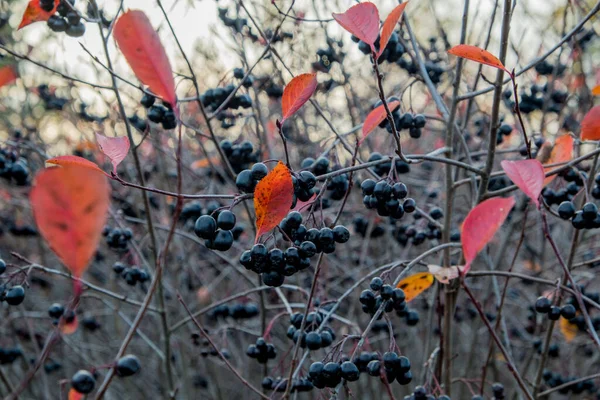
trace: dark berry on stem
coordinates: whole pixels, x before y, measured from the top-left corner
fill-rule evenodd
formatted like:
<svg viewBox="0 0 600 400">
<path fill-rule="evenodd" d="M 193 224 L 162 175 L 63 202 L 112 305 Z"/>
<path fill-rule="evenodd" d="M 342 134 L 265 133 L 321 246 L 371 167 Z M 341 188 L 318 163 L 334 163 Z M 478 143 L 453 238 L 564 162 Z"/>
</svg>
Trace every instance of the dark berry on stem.
<svg viewBox="0 0 600 400">
<path fill-rule="evenodd" d="M 560 218 L 567 220 L 572 218 L 575 214 L 576 210 L 574 204 L 570 201 L 563 201 L 559 206 L 557 210 L 558 214 L 559 214 Z"/>
<path fill-rule="evenodd" d="M 79 393 L 84 394 L 88 394 L 92 392 L 94 388 L 96 382 L 94 376 L 88 371 L 84 370 L 80 370 L 74 374 L 71 380 L 71 385 L 73 389 Z"/>
<path fill-rule="evenodd" d="M 204 239 L 210 240 L 214 238 L 216 234 L 217 224 L 214 218 L 208 215 L 205 215 L 198 218 L 195 223 L 194 231 L 197 236 Z"/>
<path fill-rule="evenodd" d="M 25 293 L 24 288 L 20 285 L 16 285 L 12 287 L 6 292 L 4 299 L 9 305 L 18 305 L 22 303 L 25 297 Z"/>
<path fill-rule="evenodd" d="M 126 377 L 131 376 L 135 374 L 139 371 L 141 367 L 140 362 L 136 356 L 130 354 L 120 358 L 117 362 L 115 369 L 116 374 L 120 377 Z"/>
<path fill-rule="evenodd" d="M 232 230 L 236 223 L 236 217 L 234 213 L 228 210 L 225 210 L 220 212 L 217 218 L 217 225 L 220 229 L 227 230 Z"/>
<path fill-rule="evenodd" d="M 535 310 L 539 313 L 546 313 L 550 312 L 551 302 L 547 297 L 541 296 L 536 300 L 535 305 Z"/>
<path fill-rule="evenodd" d="M 559 319 L 561 314 L 561 309 L 557 306 L 551 306 L 549 311 L 548 312 L 548 317 L 550 320 L 554 320 L 554 321 Z"/>
</svg>

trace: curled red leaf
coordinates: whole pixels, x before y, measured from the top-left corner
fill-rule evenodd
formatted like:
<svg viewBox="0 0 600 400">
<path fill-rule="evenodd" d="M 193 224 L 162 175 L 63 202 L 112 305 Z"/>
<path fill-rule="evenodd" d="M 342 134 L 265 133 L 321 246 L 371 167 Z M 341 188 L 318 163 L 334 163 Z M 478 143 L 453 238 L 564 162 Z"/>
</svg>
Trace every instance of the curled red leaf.
<svg viewBox="0 0 600 400">
<path fill-rule="evenodd" d="M 600 140 L 600 105 L 598 105 L 589 110 L 584 117 L 581 123 L 581 140 Z"/>
<path fill-rule="evenodd" d="M 510 72 L 502 63 L 498 58 L 486 50 L 482 49 L 478 47 L 464 44 L 463 44 L 452 47 L 448 52 L 450 54 L 483 64 L 497 68 L 505 71 L 510 74 Z"/>
<path fill-rule="evenodd" d="M 389 40 L 393 33 L 396 25 L 399 21 L 401 17 L 408 2 L 405 2 L 395 7 L 392 11 L 388 16 L 385 21 L 382 28 L 380 38 L 380 49 L 378 55 L 378 59 L 384 51 L 387 45 Z"/>
<path fill-rule="evenodd" d="M 308 101 L 316 89 L 317 85 L 316 73 L 307 73 L 296 76 L 288 83 L 284 89 L 282 100 L 282 123 L 296 112 L 302 105 Z"/>
<path fill-rule="evenodd" d="M 363 137 L 360 142 L 361 143 L 365 140 L 370 133 L 382 122 L 387 118 L 387 114 L 384 105 L 382 104 L 370 112 L 364 122 L 362 132 Z M 388 107 L 391 113 L 400 106 L 400 101 L 396 100 L 388 103 Z"/>
<path fill-rule="evenodd" d="M 117 167 L 123 160 L 126 156 L 129 150 L 130 146 L 129 140 L 127 136 L 117 137 L 110 138 L 100 134 L 96 133 L 96 137 L 100 150 L 111 160 L 113 167 L 113 173 L 117 175 Z"/>
<path fill-rule="evenodd" d="M 370 45 L 373 52 L 376 52 L 374 44 L 379 34 L 379 15 L 377 7 L 373 3 L 365 2 L 355 5 L 343 13 L 332 13 L 333 18 L 346 30 L 364 42 Z"/>
</svg>

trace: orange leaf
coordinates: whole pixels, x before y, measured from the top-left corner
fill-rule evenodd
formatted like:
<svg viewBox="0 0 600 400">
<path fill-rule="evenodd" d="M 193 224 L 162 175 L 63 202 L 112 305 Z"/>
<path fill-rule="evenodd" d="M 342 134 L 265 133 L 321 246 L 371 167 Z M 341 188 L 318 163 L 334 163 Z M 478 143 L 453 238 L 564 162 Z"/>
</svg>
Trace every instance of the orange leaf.
<svg viewBox="0 0 600 400">
<path fill-rule="evenodd" d="M 129 150 L 130 146 L 129 140 L 127 136 L 109 138 L 100 134 L 96 133 L 96 137 L 99 147 L 103 154 L 107 156 L 111 161 L 113 165 L 113 172 L 116 176 L 117 172 L 117 167 L 122 161 L 126 156 Z"/>
<path fill-rule="evenodd" d="M 75 389 L 71 388 L 68 393 L 68 400 L 82 400 L 84 397 L 84 395 L 76 391 Z"/>
<path fill-rule="evenodd" d="M 215 165 L 219 165 L 220 161 L 220 157 L 214 156 L 209 159 L 205 158 L 200 160 L 197 160 L 190 164 L 190 168 L 195 169 L 200 169 L 209 167 L 211 164 Z"/>
<path fill-rule="evenodd" d="M 61 0 L 54 0 L 55 5 L 53 10 L 49 12 L 44 11 L 40 6 L 39 0 L 31 0 L 28 4 L 26 9 L 24 13 L 20 24 L 17 30 L 19 30 L 26 26 L 36 22 L 46 21 L 55 13 L 58 6 Z"/>
<path fill-rule="evenodd" d="M 1 68 L 0 69 L 0 87 L 2 87 L 15 81 L 18 77 L 16 69 L 17 68 L 13 65 L 9 65 Z"/>
<path fill-rule="evenodd" d="M 30 201 L 36 223 L 42 235 L 49 245 L 75 277 L 80 277 L 87 267 L 95 252 L 100 239 L 109 205 L 110 195 L 110 188 L 105 176 L 89 168 L 84 168 L 73 165 L 66 165 L 60 168 L 46 168 L 37 174 L 30 195 Z"/>
<path fill-rule="evenodd" d="M 290 81 L 284 89 L 282 100 L 282 123 L 296 112 L 302 105 L 308 101 L 316 89 L 317 85 L 316 73 L 305 73 L 297 76 Z"/>
<path fill-rule="evenodd" d="M 483 201 L 472 209 L 466 217 L 462 226 L 461 238 L 463 251 L 463 255 L 466 261 L 466 264 L 462 272 L 466 274 L 470 268 L 471 264 L 479 252 L 484 248 L 504 222 L 515 203 L 513 196 L 508 198 L 493 198 Z"/>
<path fill-rule="evenodd" d="M 573 139 L 570 135 L 566 134 L 556 139 L 556 140 L 552 149 L 549 157 L 546 162 L 542 161 L 545 164 L 551 164 L 568 162 L 572 159 L 573 147 Z M 554 174 L 545 178 L 544 182 L 544 186 L 548 185 L 557 176 Z M 545 173 L 553 170 L 558 167 L 544 167 Z"/>
<path fill-rule="evenodd" d="M 598 105 L 589 110 L 582 120 L 581 125 L 581 140 L 600 140 L 600 105 Z"/>
<path fill-rule="evenodd" d="M 367 117 L 364 122 L 362 131 L 363 137 L 360 142 L 361 144 L 371 132 L 382 122 L 386 119 L 387 115 L 384 105 L 382 104 L 371 111 Z M 400 101 L 395 100 L 387 104 L 391 113 L 400 106 Z"/>
<path fill-rule="evenodd" d="M 59 328 L 61 332 L 65 335 L 70 335 L 76 332 L 79 324 L 78 319 L 75 315 L 72 320 L 68 323 L 63 317 L 61 320 L 60 326 Z"/>
<path fill-rule="evenodd" d="M 592 90 L 592 95 L 598 96 L 599 94 L 600 96 L 600 85 L 596 85 Z"/>
<path fill-rule="evenodd" d="M 396 25 L 399 21 L 408 2 L 405 2 L 395 7 L 392 11 L 388 16 L 385 21 L 382 28 L 380 38 L 380 49 L 378 55 L 378 59 L 384 51 L 387 45 L 389 40 L 393 33 Z"/>
<path fill-rule="evenodd" d="M 560 330 L 563 335 L 564 336 L 567 343 L 571 342 L 576 337 L 578 330 L 577 325 L 572 323 L 566 319 L 562 317 L 561 316 L 559 323 Z"/>
<path fill-rule="evenodd" d="M 453 47 L 447 52 L 459 57 L 467 59 L 483 64 L 504 70 L 505 71 L 510 74 L 507 68 L 501 63 L 499 59 L 489 52 L 483 49 L 474 46 L 462 44 Z"/>
<path fill-rule="evenodd" d="M 52 158 L 46 161 L 46 163 L 61 166 L 77 166 L 86 168 L 101 172 L 106 175 L 106 174 L 103 170 L 99 168 L 97 164 L 82 157 L 70 155 L 61 156 Z"/>
<path fill-rule="evenodd" d="M 378 10 L 374 3 L 364 2 L 353 6 L 344 13 L 332 13 L 333 18 L 346 30 L 364 42 L 370 45 L 373 52 L 376 52 L 374 44 L 379 34 L 379 23 L 380 23 Z"/>
<path fill-rule="evenodd" d="M 117 43 L 137 78 L 155 94 L 175 107 L 176 100 L 175 87 L 171 65 L 158 35 L 144 12 L 140 10 L 132 10 L 123 14 L 116 22 L 114 28 L 114 36 Z"/>
<path fill-rule="evenodd" d="M 528 196 L 532 199 L 539 209 L 539 197 L 543 188 L 545 176 L 544 169 L 540 161 L 533 159 L 531 160 L 527 160 L 511 161 L 505 160 L 501 162 L 501 166 L 513 183 L 517 186 Z"/>
<path fill-rule="evenodd" d="M 405 302 L 410 302 L 411 301 L 427 289 L 433 284 L 434 280 L 434 275 L 428 272 L 423 272 L 412 275 L 402 280 L 398 283 L 396 287 L 402 289 L 405 294 Z"/>
<path fill-rule="evenodd" d="M 292 204 L 294 190 L 291 173 L 287 167 L 280 161 L 277 166 L 271 171 L 257 184 L 254 194 L 254 205 L 256 216 L 256 222 L 257 232 L 255 241 L 258 241 L 259 237 L 279 224 L 288 213 Z"/>
</svg>

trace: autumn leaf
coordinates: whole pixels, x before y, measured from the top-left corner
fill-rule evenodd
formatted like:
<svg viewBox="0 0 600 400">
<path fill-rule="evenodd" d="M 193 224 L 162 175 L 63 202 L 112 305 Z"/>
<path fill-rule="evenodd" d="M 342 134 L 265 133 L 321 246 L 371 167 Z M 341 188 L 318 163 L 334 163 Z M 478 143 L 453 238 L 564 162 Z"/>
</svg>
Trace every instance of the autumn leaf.
<svg viewBox="0 0 600 400">
<path fill-rule="evenodd" d="M 72 319 L 68 321 L 63 317 L 60 321 L 59 329 L 63 335 L 70 335 L 76 332 L 79 325 L 78 317 L 74 314 Z"/>
<path fill-rule="evenodd" d="M 282 98 L 282 123 L 291 116 L 304 104 L 308 101 L 316 89 L 317 85 L 316 73 L 305 73 L 307 74 L 302 74 L 295 77 L 285 86 Z"/>
<path fill-rule="evenodd" d="M 445 284 L 449 284 L 451 280 L 458 278 L 460 274 L 459 267 L 457 266 L 444 267 L 437 265 L 428 265 L 428 270 L 440 283 Z"/>
<path fill-rule="evenodd" d="M 600 85 L 596 85 L 593 89 L 592 87 L 592 95 L 596 96 L 600 95 Z"/>
<path fill-rule="evenodd" d="M 569 343 L 573 341 L 577 335 L 578 329 L 577 325 L 562 317 L 561 316 L 559 323 L 560 330 L 563 335 L 564 336 L 567 343 Z"/>
<path fill-rule="evenodd" d="M 471 264 L 479 252 L 484 248 L 504 222 L 515 203 L 514 197 L 506 198 L 493 198 L 483 201 L 472 209 L 466 217 L 462 226 L 461 239 L 463 251 L 463 255 L 466 261 L 466 264 L 462 272 L 467 273 L 470 268 Z"/>
<path fill-rule="evenodd" d="M 193 162 L 190 164 L 190 168 L 195 169 L 200 169 L 209 167 L 211 164 L 215 165 L 219 165 L 220 161 L 220 157 L 216 156 L 213 156 L 215 157 L 200 159 L 202 160 L 197 160 Z"/>
<path fill-rule="evenodd" d="M 388 16 L 385 21 L 382 28 L 380 38 L 380 48 L 379 52 L 377 56 L 379 58 L 382 54 L 387 46 L 388 42 L 394 31 L 396 25 L 399 21 L 401 17 L 408 2 L 405 2 L 395 7 L 392 11 Z"/>
<path fill-rule="evenodd" d="M 84 398 L 84 394 L 82 394 L 76 391 L 75 389 L 71 388 L 68 393 L 68 400 L 81 400 Z"/>
<path fill-rule="evenodd" d="M 99 168 L 97 164 L 82 157 L 70 155 L 65 155 L 52 158 L 46 161 L 47 164 L 51 164 L 61 166 L 77 166 L 86 168 L 100 172 L 108 176 L 103 170 Z"/>
<path fill-rule="evenodd" d="M 28 4 L 21 21 L 17 29 L 19 30 L 26 26 L 36 22 L 46 21 L 55 13 L 58 6 L 61 0 L 54 0 L 55 5 L 53 10 L 49 12 L 44 11 L 40 6 L 40 0 L 31 0 Z"/>
<path fill-rule="evenodd" d="M 175 87 L 171 65 L 158 35 L 144 12 L 139 10 L 130 10 L 123 14 L 115 23 L 113 35 L 121 51 L 138 79 L 156 95 L 169 103 L 174 107 L 176 103 Z"/>
<path fill-rule="evenodd" d="M 353 35 L 357 37 L 364 42 L 370 45 L 373 52 L 376 51 L 374 44 L 379 34 L 379 15 L 377 7 L 372 2 L 365 2 L 354 5 L 344 13 L 332 13 L 333 18 L 345 29 Z"/>
<path fill-rule="evenodd" d="M 126 156 L 129 150 L 130 146 L 129 140 L 127 136 L 117 137 L 110 138 L 97 133 L 96 134 L 96 138 L 100 149 L 102 153 L 108 157 L 111 161 L 113 166 L 113 174 L 117 175 L 117 167 L 123 160 Z"/>
<path fill-rule="evenodd" d="M 255 242 L 257 242 L 260 236 L 269 231 L 280 223 L 282 219 L 286 217 L 292 204 L 294 189 L 290 170 L 280 161 L 277 166 L 262 179 L 257 184 L 254 194 L 254 205 L 256 216 L 256 224 L 257 230 Z"/>
<path fill-rule="evenodd" d="M 589 110 L 584 117 L 581 123 L 581 140 L 600 140 L 600 105 L 598 105 Z"/>
<path fill-rule="evenodd" d="M 471 45 L 461 44 L 454 47 L 447 51 L 450 54 L 473 61 L 490 66 L 503 70 L 510 74 L 510 71 L 501 63 L 499 59 L 492 54 L 486 50 Z"/>
<path fill-rule="evenodd" d="M 501 166 L 507 175 L 513 182 L 518 187 L 528 196 L 530 197 L 538 208 L 540 208 L 539 197 L 544 186 L 545 175 L 543 166 L 540 161 L 533 159 L 529 160 L 511 161 L 505 160 L 501 162 Z"/>
<path fill-rule="evenodd" d="M 382 104 L 370 112 L 364 122 L 362 132 L 363 137 L 360 142 L 361 144 L 371 132 L 382 122 L 387 118 L 387 114 L 384 105 Z M 391 113 L 400 106 L 400 101 L 395 100 L 387 104 Z"/>
<path fill-rule="evenodd" d="M 405 300 L 407 303 L 411 301 L 427 289 L 432 285 L 434 281 L 434 275 L 428 272 L 424 272 L 415 274 L 403 279 L 398 283 L 396 287 L 402 289 L 405 294 Z"/>
<path fill-rule="evenodd" d="M 0 69 L 0 87 L 2 87 L 11 83 L 15 81 L 18 77 L 16 69 L 16 66 L 12 65 L 8 65 L 1 68 Z"/>
<path fill-rule="evenodd" d="M 572 159 L 573 147 L 573 139 L 570 135 L 566 134 L 556 139 L 549 156 L 546 160 L 540 159 L 543 164 L 551 164 L 564 163 L 569 161 Z M 556 174 L 545 177 L 544 186 L 546 186 L 556 178 Z M 544 167 L 545 174 L 548 173 L 559 167 Z M 542 149 L 545 147 L 543 145 Z"/>
<path fill-rule="evenodd" d="M 47 168 L 37 174 L 30 195 L 30 200 L 35 220 L 41 234 L 52 249 L 74 276 L 80 277 L 87 267 L 96 251 L 106 219 L 110 197 L 110 188 L 105 176 L 90 168 L 67 164 L 63 167 Z"/>
</svg>

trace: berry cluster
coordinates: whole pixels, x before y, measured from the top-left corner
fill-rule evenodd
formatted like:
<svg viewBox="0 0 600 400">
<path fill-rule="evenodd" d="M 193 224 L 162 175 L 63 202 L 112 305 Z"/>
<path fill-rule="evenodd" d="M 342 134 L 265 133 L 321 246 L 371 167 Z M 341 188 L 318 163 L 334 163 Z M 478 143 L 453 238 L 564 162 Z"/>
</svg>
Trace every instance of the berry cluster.
<svg viewBox="0 0 600 400">
<path fill-rule="evenodd" d="M 128 249 L 129 241 L 133 238 L 133 233 L 130 228 L 122 229 L 117 227 L 113 228 L 106 226 L 103 230 L 102 235 L 106 238 L 106 242 L 109 247 L 110 248 L 119 252 L 123 252 Z"/>
<path fill-rule="evenodd" d="M 22 157 L 18 157 L 16 153 L 4 149 L 0 149 L 0 177 L 1 177 L 9 181 L 13 181 L 17 186 L 24 186 L 29 183 L 30 171 L 27 160 Z"/>
<path fill-rule="evenodd" d="M 315 187 L 317 181 L 315 175 L 309 171 L 305 170 L 300 172 L 297 176 L 292 176 L 292 178 L 294 189 L 294 196 L 292 204 L 292 208 L 294 208 L 298 199 L 303 202 L 306 202 L 310 200 L 316 192 Z"/>
<path fill-rule="evenodd" d="M 341 63 L 341 57 L 334 52 L 333 48 L 330 47 L 326 49 L 318 49 L 317 54 L 319 58 L 318 61 L 311 63 L 314 70 L 326 73 L 331 69 L 333 63 L 336 62 Z"/>
<path fill-rule="evenodd" d="M 146 270 L 141 268 L 137 266 L 126 266 L 120 262 L 116 262 L 113 266 L 113 271 L 121 276 L 125 280 L 128 285 L 134 286 L 138 283 L 144 283 L 150 280 L 150 275 Z"/>
<path fill-rule="evenodd" d="M 222 88 L 207 89 L 200 97 L 202 103 L 205 107 L 211 110 L 217 110 L 233 92 L 237 86 L 230 84 Z M 224 110 L 231 109 L 236 109 L 240 108 L 247 109 L 252 106 L 252 100 L 248 94 L 237 94 L 225 105 Z M 242 83 L 246 87 L 252 86 L 254 78 L 250 76 Z M 242 69 L 242 73 L 240 79 L 244 76 Z"/>
<path fill-rule="evenodd" d="M 385 217 L 389 216 L 395 219 L 401 219 L 405 213 L 412 213 L 416 208 L 415 200 L 411 198 L 407 198 L 408 194 L 408 189 L 404 183 L 398 182 L 391 184 L 386 180 L 381 180 L 377 182 L 369 178 L 362 182 L 361 187 L 363 198 L 363 203 L 367 209 L 376 209 L 378 214 Z"/>
<path fill-rule="evenodd" d="M 259 181 L 265 177 L 269 173 L 267 166 L 263 163 L 256 163 L 249 169 L 245 169 L 238 173 L 236 180 L 236 185 L 239 190 L 245 193 L 253 193 Z"/>
<path fill-rule="evenodd" d="M 222 356 L 226 359 L 230 359 L 231 355 L 229 351 L 225 348 L 221 348 L 218 352 L 215 347 L 213 347 L 207 339 L 200 341 L 200 334 L 195 332 L 191 334 L 192 344 L 196 346 L 202 346 L 201 350 L 200 355 L 205 358 L 209 356 L 218 357 L 220 352 Z"/>
<path fill-rule="evenodd" d="M 567 220 L 571 220 L 572 226 L 576 229 L 593 229 L 600 228 L 600 214 L 597 207 L 594 203 L 590 202 L 584 204 L 581 210 L 577 211 L 576 212 L 574 204 L 570 201 L 563 201 L 559 206 L 557 210 L 558 213 L 561 218 Z"/>
<path fill-rule="evenodd" d="M 424 128 L 426 124 L 426 119 L 424 115 L 418 114 L 406 113 L 402 114 L 398 107 L 391 113 L 394 120 L 394 124 L 397 130 L 408 130 L 411 138 L 417 139 L 421 137 L 422 133 L 422 128 Z M 386 117 L 379 125 L 380 128 L 385 128 L 390 134 L 394 132 Z M 381 105 L 381 100 L 374 105 L 375 108 Z M 396 100 L 396 98 L 392 98 L 388 101 Z"/>
<path fill-rule="evenodd" d="M 68 36 L 75 37 L 80 37 L 84 35 L 86 29 L 78 12 L 73 9 L 76 0 L 61 0 L 56 9 L 56 14 L 51 15 L 47 21 L 47 24 L 50 29 L 55 32 L 65 32 Z M 47 12 L 53 12 L 55 3 L 54 0 L 40 0 L 39 3 L 41 9 Z"/>
<path fill-rule="evenodd" d="M 438 62 L 432 61 L 425 61 L 425 67 L 426 71 L 433 84 L 437 84 L 441 82 L 441 79 L 446 70 L 442 66 L 438 65 Z M 401 57 L 396 63 L 399 67 L 407 71 L 411 75 L 420 75 L 420 69 L 418 64 L 409 57 Z"/>
<path fill-rule="evenodd" d="M 46 84 L 42 84 L 37 87 L 37 93 L 44 103 L 45 109 L 49 111 L 51 110 L 55 110 L 59 111 L 62 110 L 69 100 L 58 96 Z"/>
<path fill-rule="evenodd" d="M 384 50 L 378 60 L 379 63 L 386 61 L 390 63 L 394 63 L 398 61 L 402 56 L 405 52 L 405 48 L 401 42 L 400 44 L 400 37 L 398 32 L 394 31 L 390 37 L 388 42 Z M 352 34 L 351 38 L 354 42 L 358 43 L 358 47 L 361 52 L 366 55 L 370 55 L 372 53 L 370 45 L 369 45 L 358 38 Z M 380 37 L 378 37 L 374 44 L 377 52 L 379 52 L 380 48 Z"/>
<path fill-rule="evenodd" d="M 333 388 L 337 386 L 344 379 L 349 382 L 353 382 L 358 380 L 360 376 L 360 372 L 355 364 L 349 361 L 345 361 L 341 362 L 329 362 L 325 364 L 322 362 L 316 362 L 312 363 L 309 369 L 309 376 L 308 378 L 316 388 L 321 389 L 326 387 Z"/>
<path fill-rule="evenodd" d="M 249 75 L 243 80 L 242 85 L 243 87 L 248 88 L 252 87 L 253 84 L 255 79 L 253 75 Z M 239 80 L 243 79 L 245 75 L 245 72 L 243 68 L 236 68 L 233 70 L 234 78 L 235 78 Z M 249 107 L 244 107 L 241 100 L 237 98 L 231 100 L 233 101 L 237 101 L 239 105 L 243 107 L 243 108 L 247 108 Z M 231 107 L 233 108 L 237 108 L 239 107 L 233 106 Z M 244 100 L 245 103 L 248 100 Z M 251 106 L 251 102 L 250 100 L 250 104 Z"/>
<path fill-rule="evenodd" d="M 234 144 L 228 140 L 222 140 L 219 145 L 221 149 L 227 158 L 233 170 L 239 174 L 251 164 L 258 161 L 258 152 L 254 154 L 254 148 L 251 142 L 247 141 L 244 141 L 239 144 Z"/>
<path fill-rule="evenodd" d="M 212 309 L 208 314 L 209 317 L 215 320 L 219 318 L 225 318 L 230 317 L 237 320 L 249 319 L 259 315 L 259 309 L 257 305 L 253 303 L 249 303 L 243 304 L 242 303 L 229 306 L 223 304 L 218 306 Z"/>
<path fill-rule="evenodd" d="M 398 312 L 402 312 L 406 310 L 407 306 L 405 299 L 405 294 L 403 290 L 399 288 L 394 288 L 388 284 L 384 284 L 383 280 L 379 277 L 374 277 L 370 283 L 370 289 L 366 289 L 361 292 L 359 299 L 362 306 L 362 311 L 373 316 L 381 306 L 384 305 L 384 312 L 390 312 L 394 310 Z M 378 295 L 374 294 L 378 291 Z"/>
<path fill-rule="evenodd" d="M 323 318 L 321 314 L 317 312 L 312 312 L 307 315 L 304 331 L 300 331 L 301 326 L 303 319 L 303 314 L 297 313 L 290 316 L 290 325 L 287 331 L 287 337 L 297 343 L 300 339 L 300 346 L 314 351 L 319 349 L 328 347 L 332 344 L 336 337 L 334 331 L 326 325 L 319 334 L 318 329 L 323 321 Z"/>
<path fill-rule="evenodd" d="M 276 349 L 272 343 L 267 343 L 263 337 L 259 337 L 254 344 L 249 345 L 247 349 L 246 353 L 251 359 L 256 359 L 258 363 L 263 364 L 267 364 L 268 360 L 276 358 Z"/>
<path fill-rule="evenodd" d="M 404 356 L 400 356 L 394 352 L 386 352 L 383 356 L 383 364 L 384 372 L 388 382 L 391 383 L 395 380 L 401 385 L 408 385 L 412 380 L 411 364 L 409 359 Z M 367 372 L 372 376 L 380 376 L 381 363 L 377 359 L 369 363 L 367 367 Z"/>
<path fill-rule="evenodd" d="M 570 321 L 576 317 L 576 311 L 575 307 L 571 304 L 567 304 L 561 307 L 552 305 L 551 301 L 547 297 L 541 296 L 536 300 L 535 307 L 536 312 L 543 314 L 547 314 L 550 320 L 558 320 L 561 316 L 566 319 Z"/>
<path fill-rule="evenodd" d="M 363 216 L 359 215 L 353 219 L 354 230 L 357 232 L 363 237 L 367 235 L 369 227 L 369 221 Z M 373 226 L 370 232 L 370 237 L 375 238 L 380 237 L 384 235 L 386 231 L 385 225 L 380 222 L 376 222 Z"/>
<path fill-rule="evenodd" d="M 522 91 L 520 95 L 521 97 L 519 101 L 519 109 L 521 113 L 528 114 L 534 111 L 544 109 L 549 112 L 555 113 L 559 113 L 566 103 L 568 96 L 568 92 L 562 90 L 554 89 L 548 94 L 549 88 L 547 83 L 543 86 L 533 85 L 529 88 L 529 91 Z M 503 93 L 505 105 L 512 109 L 515 105 L 514 101 L 510 99 L 513 91 L 507 90 Z M 547 96 L 548 98 L 546 103 Z"/>
<path fill-rule="evenodd" d="M 388 175 L 392 167 L 392 161 L 391 159 L 386 162 L 384 162 L 373 167 L 374 172 L 380 176 Z M 410 165 L 398 158 L 394 161 L 393 165 L 397 174 L 405 174 L 410 172 Z M 385 157 L 378 152 L 374 152 L 370 154 L 367 162 L 372 162 L 381 160 Z"/>
<path fill-rule="evenodd" d="M 566 70 L 566 65 L 559 63 L 559 62 L 555 65 L 553 65 L 546 60 L 543 60 L 535 65 L 535 69 L 538 74 L 543 76 L 550 75 L 562 76 Z M 556 67 L 556 73 L 554 72 Z"/>
<path fill-rule="evenodd" d="M 308 171 L 302 171 L 298 179 L 299 186 L 295 184 L 295 191 L 296 197 L 302 201 L 307 201 L 317 191 L 312 183 L 314 175 L 319 176 L 337 170 L 337 168 L 330 169 L 330 161 L 325 157 L 320 157 L 315 160 L 309 157 L 304 159 L 301 164 L 301 168 Z M 327 189 L 330 194 L 328 199 L 321 199 L 316 205 L 324 209 L 330 207 L 330 200 L 340 200 L 344 198 L 349 187 L 349 178 L 347 174 L 340 174 L 330 179 L 327 185 Z"/>
<path fill-rule="evenodd" d="M 0 347 L 0 364 L 3 365 L 7 364 L 11 364 L 19 358 L 23 354 L 21 349 L 17 347 L 13 348 L 8 348 Z"/>
<path fill-rule="evenodd" d="M 496 144 L 498 145 L 502 143 L 504 139 L 504 137 L 508 136 L 512 133 L 513 129 L 513 127 L 508 124 L 502 124 L 498 129 L 496 135 Z"/>
<path fill-rule="evenodd" d="M 274 378 L 268 376 L 263 379 L 261 385 L 263 389 L 268 390 L 273 390 L 279 392 L 285 392 L 287 385 L 288 380 L 280 377 Z M 292 380 L 291 392 L 306 392 L 311 391 L 314 387 L 313 383 L 309 379 L 305 378 L 301 378 Z"/>
<path fill-rule="evenodd" d="M 162 125 L 163 129 L 167 130 L 174 129 L 177 125 L 175 113 L 170 104 L 165 102 L 162 104 L 155 104 L 156 98 L 153 96 L 146 93 L 141 100 L 141 105 L 147 109 L 147 117 L 151 122 Z"/>
<path fill-rule="evenodd" d="M 265 91 L 265 92 L 269 98 L 273 100 L 277 100 L 281 98 L 283 94 L 283 87 L 275 84 L 271 82 L 270 84 L 266 86 Z"/>
<path fill-rule="evenodd" d="M 194 227 L 194 231 L 197 236 L 205 240 L 205 246 L 210 249 L 220 251 L 226 251 L 230 249 L 233 244 L 234 236 L 232 231 L 236 224 L 236 217 L 234 213 L 228 210 L 223 210 L 218 212 L 217 219 L 209 215 L 203 215 L 197 219 Z"/>
<path fill-rule="evenodd" d="M 590 380 L 581 381 L 565 387 L 558 390 L 558 392 L 565 395 L 571 392 L 575 395 L 581 394 L 585 391 L 591 394 L 596 393 L 598 389 L 591 378 Z M 579 378 L 572 376 L 565 377 L 558 373 L 554 373 L 549 370 L 544 370 L 542 376 L 545 383 L 551 388 L 552 388 L 564 385 L 566 383 L 574 381 Z"/>
<path fill-rule="evenodd" d="M 344 225 L 336 225 L 333 229 L 326 227 L 320 229 L 314 228 L 308 229 L 303 223 L 302 215 L 297 211 L 292 211 L 281 221 L 279 226 L 285 234 L 285 239 L 291 239 L 299 249 L 302 256 L 311 257 L 318 253 L 322 252 L 328 254 L 333 253 L 336 247 L 336 243 L 341 244 L 348 242 L 350 238 L 350 232 Z"/>
</svg>

